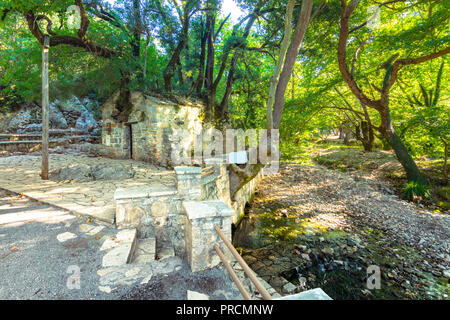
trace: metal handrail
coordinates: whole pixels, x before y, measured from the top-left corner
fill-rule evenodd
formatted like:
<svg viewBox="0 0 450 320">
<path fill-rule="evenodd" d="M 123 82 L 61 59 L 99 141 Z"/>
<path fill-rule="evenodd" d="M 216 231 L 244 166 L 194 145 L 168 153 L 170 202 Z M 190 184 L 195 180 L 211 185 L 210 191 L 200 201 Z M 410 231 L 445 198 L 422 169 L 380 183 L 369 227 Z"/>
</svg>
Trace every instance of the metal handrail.
<svg viewBox="0 0 450 320">
<path fill-rule="evenodd" d="M 225 267 L 229 273 L 232 279 L 241 293 L 245 300 L 251 300 L 251 295 L 247 292 L 238 278 L 235 272 L 230 265 L 226 259 L 223 253 L 217 245 L 214 246 L 215 251 L 216 251 Z"/>
<path fill-rule="evenodd" d="M 262 296 L 264 300 L 271 300 L 272 297 L 267 291 L 261 283 L 256 277 L 254 273 L 247 264 L 223 233 L 218 226 L 214 226 L 214 228 L 224 243 L 230 251 L 237 261 L 240 264 L 244 271 L 255 286 Z M 226 259 L 222 260 L 221 256 L 222 263 Z M 228 272 L 230 270 L 227 268 Z M 237 282 L 239 280 L 236 278 Z M 220 258 L 220 253 L 219 256 Z M 224 264 L 226 267 L 225 263 Z"/>
</svg>

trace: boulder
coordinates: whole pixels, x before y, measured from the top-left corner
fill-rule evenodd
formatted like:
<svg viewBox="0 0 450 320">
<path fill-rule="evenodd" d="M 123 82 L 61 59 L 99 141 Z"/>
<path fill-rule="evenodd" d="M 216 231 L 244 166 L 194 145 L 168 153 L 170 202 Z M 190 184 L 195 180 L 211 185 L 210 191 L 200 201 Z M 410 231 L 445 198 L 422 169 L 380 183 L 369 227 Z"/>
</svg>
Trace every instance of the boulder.
<svg viewBox="0 0 450 320">
<path fill-rule="evenodd" d="M 135 172 L 131 166 L 124 166 L 120 165 L 114 166 L 106 166 L 103 164 L 97 164 L 92 167 L 92 174 L 95 180 L 116 180 L 129 179 L 134 177 Z"/>
<path fill-rule="evenodd" d="M 76 121 L 75 128 L 86 133 L 90 132 L 96 128 L 97 127 L 97 123 L 92 115 L 93 114 L 86 110 L 84 111 L 83 111 L 81 115 Z"/>
<path fill-rule="evenodd" d="M 58 108 L 55 102 L 54 102 L 49 105 L 49 125 L 51 128 L 60 129 L 66 129 L 68 128 L 68 124 L 63 114 Z"/>
<path fill-rule="evenodd" d="M 25 127 L 32 122 L 32 118 L 31 111 L 30 109 L 21 109 L 18 114 L 14 115 L 10 120 L 8 124 L 7 129 L 9 131 L 14 131 L 19 130 Z"/>
<path fill-rule="evenodd" d="M 71 127 L 75 126 L 76 123 L 78 118 L 81 117 L 83 112 L 87 112 L 87 110 L 82 104 L 76 96 L 72 96 L 71 98 L 65 101 L 61 101 L 57 100 L 54 101 L 55 104 L 62 113 L 68 124 Z"/>
<path fill-rule="evenodd" d="M 92 175 L 91 166 L 84 164 L 72 164 L 65 167 L 59 168 L 50 172 L 49 179 L 55 181 L 70 181 L 85 182 L 94 180 Z"/>
</svg>

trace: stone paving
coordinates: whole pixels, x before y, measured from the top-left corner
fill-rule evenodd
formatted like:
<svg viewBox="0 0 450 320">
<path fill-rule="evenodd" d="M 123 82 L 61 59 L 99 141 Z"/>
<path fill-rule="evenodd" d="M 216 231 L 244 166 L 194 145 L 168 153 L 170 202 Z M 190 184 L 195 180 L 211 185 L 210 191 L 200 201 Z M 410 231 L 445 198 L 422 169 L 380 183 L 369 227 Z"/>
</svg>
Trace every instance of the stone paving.
<svg viewBox="0 0 450 320">
<path fill-rule="evenodd" d="M 192 273 L 186 261 L 176 256 L 155 260 L 154 248 L 156 244 L 148 239 L 139 240 L 133 259 L 127 263 L 118 256 L 115 265 L 111 266 L 111 259 L 104 258 L 113 254 L 116 249 L 127 245 L 133 237 L 133 229 L 119 230 L 96 224 L 86 222 L 87 218 L 79 218 L 68 212 L 10 192 L 0 188 L 0 271 L 0 299 L 128 299 L 137 291 L 143 291 L 142 296 L 135 298 L 158 299 L 186 299 L 187 290 L 207 295 L 212 299 L 238 299 L 242 298 L 223 267 L 219 266 L 213 269 Z M 76 288 L 77 280 L 81 286 Z"/>
<path fill-rule="evenodd" d="M 21 194 L 31 197 L 43 202 L 71 211 L 76 214 L 90 216 L 99 221 L 113 224 L 115 215 L 114 193 L 117 188 L 123 188 L 145 186 L 174 186 L 176 179 L 173 171 L 138 161 L 103 158 L 99 157 L 93 158 L 83 154 L 75 155 L 51 154 L 49 158 L 49 171 L 75 164 L 82 164 L 91 166 L 100 164 L 106 167 L 117 166 L 131 166 L 135 173 L 134 178 L 118 180 L 101 180 L 84 182 L 66 181 L 57 182 L 49 180 L 45 181 L 40 178 L 41 157 L 33 155 L 23 155 L 0 158 L 0 187 Z"/>
</svg>

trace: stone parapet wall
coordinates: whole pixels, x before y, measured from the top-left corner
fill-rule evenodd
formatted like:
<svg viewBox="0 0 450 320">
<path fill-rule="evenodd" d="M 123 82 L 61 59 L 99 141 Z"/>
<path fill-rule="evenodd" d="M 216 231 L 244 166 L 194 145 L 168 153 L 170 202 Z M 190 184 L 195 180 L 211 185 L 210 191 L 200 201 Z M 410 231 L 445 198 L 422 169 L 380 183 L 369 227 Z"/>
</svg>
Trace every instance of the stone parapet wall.
<svg viewBox="0 0 450 320">
<path fill-rule="evenodd" d="M 246 204 L 251 202 L 254 192 L 264 176 L 264 169 L 259 172 L 255 177 L 239 189 L 233 197 L 231 197 L 230 190 L 230 185 L 229 174 L 227 170 L 227 165 L 222 158 L 216 158 L 212 159 L 205 159 L 205 165 L 214 165 L 214 173 L 205 177 L 202 177 L 201 182 L 201 200 L 221 200 L 232 208 L 236 212 L 232 218 L 232 223 L 237 223 L 244 212 Z"/>
<path fill-rule="evenodd" d="M 181 204 L 184 199 L 180 197 L 175 187 L 174 188 L 152 187 L 121 189 L 116 190 L 115 196 L 116 208 L 116 225 L 118 229 L 133 228 L 137 229 L 139 238 L 156 238 L 157 243 L 164 243 L 173 246 L 175 253 L 180 256 L 184 256 L 185 252 L 185 237 L 184 230 L 185 220 L 183 215 L 181 214 L 182 210 Z"/>
<path fill-rule="evenodd" d="M 233 223 L 237 223 L 244 213 L 246 204 L 251 202 L 255 191 L 257 187 L 261 181 L 264 176 L 264 169 L 262 169 L 255 177 L 239 189 L 235 194 L 232 200 L 231 207 L 235 210 L 235 215 L 233 218 Z"/>
<path fill-rule="evenodd" d="M 185 216 L 182 206 L 182 201 L 196 201 L 200 200 L 200 185 L 201 167 L 194 167 L 181 166 L 175 168 L 177 183 L 172 187 L 139 187 L 123 189 L 117 189 L 115 193 L 114 198 L 116 205 L 116 225 L 119 229 L 132 228 L 137 228 L 139 238 L 156 238 L 157 246 L 162 243 L 173 247 L 176 255 L 181 256 L 186 255 L 185 234 L 185 227 L 186 223 Z"/>
<path fill-rule="evenodd" d="M 231 242 L 231 228 L 232 222 L 236 222 L 244 208 L 247 201 L 249 201 L 256 185 L 262 177 L 262 173 L 243 187 L 237 194 L 237 201 L 231 201 L 229 190 L 229 178 L 225 163 L 211 160 L 206 162 L 210 165 L 207 174 L 202 174 L 202 167 L 182 166 L 175 167 L 176 179 L 176 184 L 171 187 L 139 187 L 116 190 L 114 197 L 116 204 L 116 224 L 119 229 L 136 228 L 139 238 L 155 238 L 157 247 L 163 242 L 165 247 L 172 246 L 175 254 L 182 257 L 186 256 L 193 272 L 213 267 L 220 263 L 220 259 L 214 249 L 214 245 L 218 245 L 226 255 L 230 255 L 213 227 L 217 225 Z"/>
</svg>

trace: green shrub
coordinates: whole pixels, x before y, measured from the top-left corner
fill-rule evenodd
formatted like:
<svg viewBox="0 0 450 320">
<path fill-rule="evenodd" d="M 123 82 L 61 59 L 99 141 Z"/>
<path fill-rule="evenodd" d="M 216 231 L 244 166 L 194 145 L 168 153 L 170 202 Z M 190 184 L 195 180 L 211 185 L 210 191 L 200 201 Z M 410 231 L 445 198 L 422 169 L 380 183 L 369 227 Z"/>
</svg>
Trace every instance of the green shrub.
<svg viewBox="0 0 450 320">
<path fill-rule="evenodd" d="M 429 199 L 431 195 L 429 186 L 416 182 L 411 182 L 407 183 L 405 187 L 403 189 L 403 196 L 409 200 L 413 200 L 416 197 L 424 198 Z"/>
</svg>

